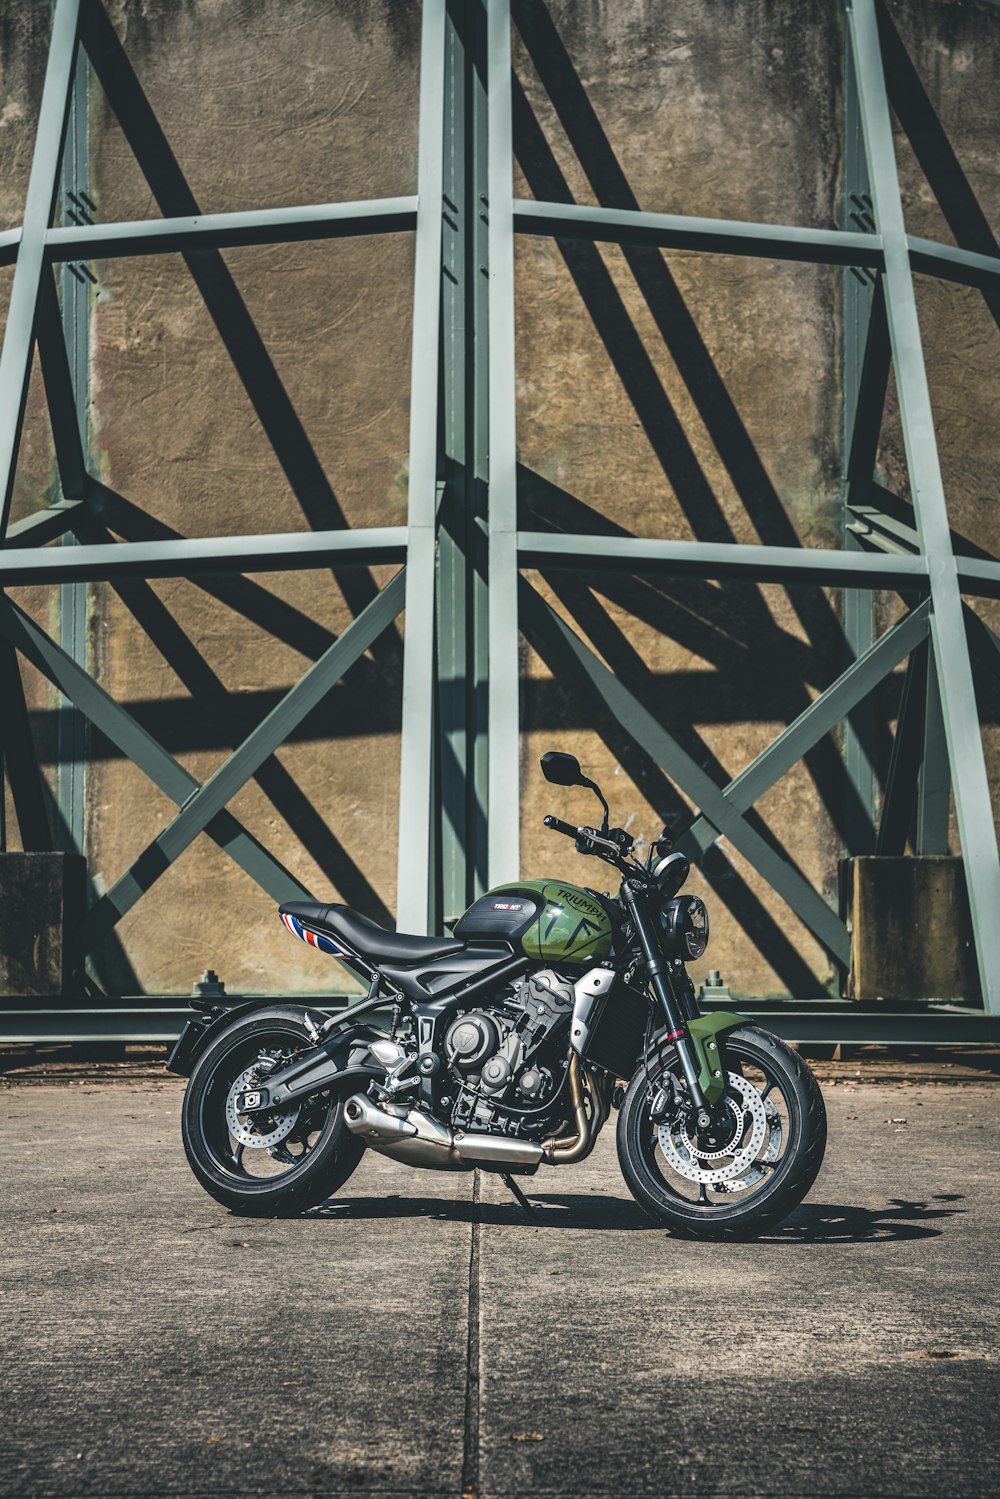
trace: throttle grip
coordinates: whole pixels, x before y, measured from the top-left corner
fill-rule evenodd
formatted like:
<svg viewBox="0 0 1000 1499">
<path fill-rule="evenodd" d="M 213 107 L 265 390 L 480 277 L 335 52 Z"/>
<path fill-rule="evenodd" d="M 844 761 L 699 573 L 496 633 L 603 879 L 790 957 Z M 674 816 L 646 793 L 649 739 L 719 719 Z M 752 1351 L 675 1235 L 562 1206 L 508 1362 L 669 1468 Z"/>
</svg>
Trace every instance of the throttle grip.
<svg viewBox="0 0 1000 1499">
<path fill-rule="evenodd" d="M 544 825 L 566 836 L 571 837 L 575 840 L 579 835 L 579 829 L 575 826 L 568 823 L 552 815 L 547 815 L 544 819 Z"/>
</svg>

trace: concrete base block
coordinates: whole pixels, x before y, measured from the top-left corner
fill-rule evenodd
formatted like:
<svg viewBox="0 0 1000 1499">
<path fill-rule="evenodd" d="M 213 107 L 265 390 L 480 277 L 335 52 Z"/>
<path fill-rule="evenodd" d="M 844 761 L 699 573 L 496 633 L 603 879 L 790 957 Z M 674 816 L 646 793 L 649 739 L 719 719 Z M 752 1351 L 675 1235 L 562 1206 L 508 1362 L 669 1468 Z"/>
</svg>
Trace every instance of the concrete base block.
<svg viewBox="0 0 1000 1499">
<path fill-rule="evenodd" d="M 81 960 L 73 941 L 86 907 L 86 861 L 82 856 L 62 853 L 0 853 L 0 998 L 51 998 L 69 995 Z"/>
<path fill-rule="evenodd" d="M 962 859 L 945 856 L 882 857 L 870 856 L 841 861 L 842 913 L 850 926 L 852 949 L 851 969 L 846 982 L 846 997 L 858 1000 L 975 999 L 980 991 Z"/>
</svg>

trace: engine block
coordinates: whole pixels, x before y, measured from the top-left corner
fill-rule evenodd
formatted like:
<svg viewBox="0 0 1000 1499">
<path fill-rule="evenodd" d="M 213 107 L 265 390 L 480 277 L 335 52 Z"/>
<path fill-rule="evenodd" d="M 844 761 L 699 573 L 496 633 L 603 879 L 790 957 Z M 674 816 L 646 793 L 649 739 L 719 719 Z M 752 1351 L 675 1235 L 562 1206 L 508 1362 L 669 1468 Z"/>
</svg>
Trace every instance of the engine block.
<svg viewBox="0 0 1000 1499">
<path fill-rule="evenodd" d="M 543 1127 L 545 1100 L 553 1096 L 565 1069 L 564 1047 L 551 1046 L 551 1056 L 546 1056 L 547 1047 L 561 1029 L 567 1029 L 575 997 L 571 981 L 551 969 L 541 969 L 517 983 L 495 1008 L 472 1010 L 454 1020 L 444 1036 L 444 1050 L 459 1088 L 452 1115 L 457 1127 L 521 1134 L 535 1133 Z"/>
</svg>

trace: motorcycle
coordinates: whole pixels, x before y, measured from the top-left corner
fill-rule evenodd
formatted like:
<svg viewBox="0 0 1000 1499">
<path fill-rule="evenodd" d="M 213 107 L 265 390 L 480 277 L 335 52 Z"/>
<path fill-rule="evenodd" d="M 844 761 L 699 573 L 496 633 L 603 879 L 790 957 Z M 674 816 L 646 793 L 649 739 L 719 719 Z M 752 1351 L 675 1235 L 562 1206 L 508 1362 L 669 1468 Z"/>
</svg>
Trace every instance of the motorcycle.
<svg viewBox="0 0 1000 1499">
<path fill-rule="evenodd" d="M 729 1010 L 702 1011 L 685 965 L 705 954 L 710 922 L 703 900 L 682 890 L 691 868 L 665 829 L 640 864 L 629 832 L 609 826 L 609 804 L 573 756 L 551 750 L 540 762 L 549 783 L 593 790 L 604 808 L 601 827 L 576 826 L 547 815 L 545 826 L 574 840 L 578 854 L 604 861 L 621 876 L 617 897 L 552 878 L 511 882 L 476 899 L 447 938 L 390 932 L 348 906 L 294 901 L 278 911 L 290 933 L 366 977 L 368 997 L 341 1013 L 263 999 L 230 1008 L 201 996 L 168 1059 L 167 1068 L 188 1078 L 181 1118 L 184 1148 L 197 1180 L 215 1199 L 240 1215 L 287 1216 L 319 1204 L 345 1185 L 367 1148 L 417 1168 L 498 1173 L 526 1211 L 531 1206 L 515 1179 L 585 1160 L 614 1108 L 620 1169 L 632 1195 L 651 1217 L 679 1236 L 702 1239 L 754 1236 L 780 1221 L 805 1197 L 823 1162 L 827 1125 L 821 1091 L 802 1058 L 776 1037 Z"/>
</svg>

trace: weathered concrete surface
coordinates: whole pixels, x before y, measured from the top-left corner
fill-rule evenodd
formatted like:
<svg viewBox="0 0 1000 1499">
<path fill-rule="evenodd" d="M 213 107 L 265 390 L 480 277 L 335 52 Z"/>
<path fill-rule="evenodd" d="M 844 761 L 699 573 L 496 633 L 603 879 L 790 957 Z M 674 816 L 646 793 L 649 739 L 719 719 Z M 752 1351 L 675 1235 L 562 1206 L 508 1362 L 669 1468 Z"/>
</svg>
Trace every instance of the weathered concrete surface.
<svg viewBox="0 0 1000 1499">
<path fill-rule="evenodd" d="M 585 1165 L 549 1188 L 545 1218 L 563 1230 L 483 1228 L 484 1493 L 499 1496 L 535 1493 L 913 1496 L 994 1493 L 999 1342 L 995 1314 L 995 1237 L 1000 1197 L 994 1172 L 998 1122 L 994 1089 L 847 1087 L 824 1090 L 832 1121 L 826 1166 L 804 1207 L 762 1242 L 736 1246 L 681 1244 L 649 1228 L 624 1191 L 608 1141 L 589 1173 Z M 486 1200 L 502 1200 L 491 1182 Z M 517 1440 L 536 1431 L 543 1441 Z"/>
<path fill-rule="evenodd" d="M 496 1179 L 483 1178 L 479 1205 L 470 1178 L 415 1173 L 369 1156 L 339 1198 L 309 1220 L 263 1224 L 232 1218 L 201 1194 L 177 1143 L 178 1086 L 13 1088 L 2 1095 L 7 1190 L 0 1342 L 7 1417 L 1 1442 L 5 1493 L 20 1495 L 441 1494 L 507 1499 L 527 1494 L 858 1496 L 985 1496 L 994 1493 L 999 1358 L 993 1254 L 1000 1198 L 994 1164 L 1000 1136 L 995 1084 L 825 1087 L 832 1128 L 827 1163 L 808 1203 L 763 1242 L 738 1246 L 684 1245 L 647 1224 L 624 1190 L 608 1134 L 590 1163 L 536 1179 L 539 1219 L 527 1224 Z M 471 1340 L 480 1398 L 466 1401 L 466 1352 Z M 468 1338 L 470 1252 L 478 1312 Z"/>
<path fill-rule="evenodd" d="M 5 1424 L 3 1489 L 7 1493 L 104 1495 L 298 1493 L 456 1494 L 462 1462 L 469 1234 L 463 1211 L 439 1217 L 469 1189 L 465 1178 L 419 1180 L 419 1207 L 399 1202 L 400 1172 L 373 1157 L 365 1162 L 345 1203 L 306 1222 L 259 1222 L 232 1218 L 199 1189 L 183 1157 L 178 1128 L 179 1086 L 148 1084 L 141 1088 L 15 1090 L 4 1097 L 6 1179 L 18 1183 L 4 1251 Z"/>
<path fill-rule="evenodd" d="M 843 910 L 851 935 L 852 953 L 848 997 L 863 1000 L 888 998 L 905 1001 L 934 997 L 960 1000 L 980 992 L 962 859 L 925 854 L 918 857 L 864 857 L 842 861 Z"/>
<path fill-rule="evenodd" d="M 629 251 L 524 238 L 517 247 L 519 458 L 568 497 L 545 491 L 540 519 L 575 533 L 607 526 L 645 535 L 828 546 L 839 539 L 839 271 L 725 257 Z M 197 259 L 198 285 L 179 256 L 105 261 L 93 267 L 93 461 L 127 505 L 109 500 L 104 520 L 122 539 L 397 522 L 405 515 L 412 237 L 242 250 Z M 514 6 L 516 192 L 621 206 L 822 226 L 835 223 L 840 179 L 842 21 L 828 0 L 517 1 Z M 108 0 L 109 21 L 154 117 L 123 130 L 95 87 L 91 182 L 99 220 L 215 210 L 410 192 L 415 186 L 419 11 L 415 0 L 143 0 Z M 719 783 L 739 773 L 841 666 L 837 599 L 815 591 L 605 580 L 596 596 L 564 579 L 554 603 Z M 198 778 L 207 776 L 385 579 L 323 572 L 196 588 L 182 581 L 92 590 L 91 668 Z M 373 652 L 234 802 L 234 812 L 315 892 L 391 920 L 395 897 L 400 659 L 398 630 Z M 954 236 L 980 250 L 1000 222 L 995 146 L 1000 117 L 996 7 L 976 0 L 893 0 L 888 8 L 916 70 L 907 122 L 924 135 L 917 152 L 896 132 L 907 224 L 914 234 Z M 277 928 L 271 902 L 203 836 L 122 923 L 104 972 L 112 989 L 184 992 L 204 966 L 216 965 L 232 989 L 325 992 L 340 975 Z M 949 501 L 957 528 L 995 551 L 997 324 L 977 292 L 919 279 L 918 296 Z M 686 804 L 674 786 L 590 700 L 524 650 L 523 873 L 581 874 L 571 850 L 539 827 L 552 795 L 535 770 L 538 752 L 561 740 L 613 791 L 616 816 L 643 833 Z M 835 981 L 826 955 L 759 877 L 722 842 L 695 880 L 713 900 L 713 961 L 738 993 L 817 993 Z M 44 59 L 48 7 L 0 0 L 0 227 L 22 213 Z M 838 749 L 830 739 L 759 801 L 757 811 L 807 876 L 834 901 L 840 836 L 822 801 L 842 812 Z M 173 814 L 172 804 L 95 735 L 88 793 L 88 853 L 95 880 L 109 884 Z M 52 483 L 52 447 L 35 371 L 13 513 L 36 509 Z M 909 492 L 892 391 L 878 464 L 888 487 Z M 40 752 L 52 772 L 54 695 L 27 673 Z M 980 682 L 991 783 L 1000 789 L 1000 693 Z M 55 629 L 54 589 L 17 598 Z M 594 803 L 570 798 L 562 813 L 587 817 Z M 899 606 L 883 597 L 880 624 Z M 1000 604 L 982 610 L 1000 628 Z M 0 310 L 11 281 L 0 272 Z"/>
</svg>

